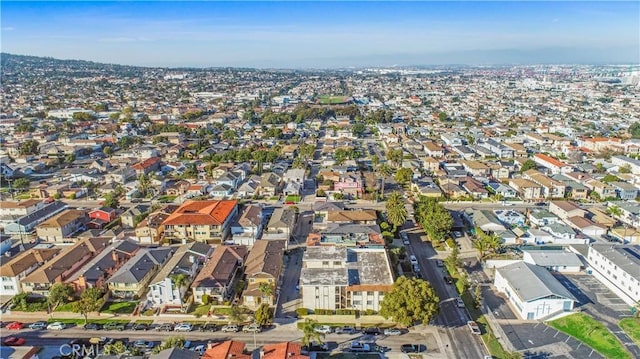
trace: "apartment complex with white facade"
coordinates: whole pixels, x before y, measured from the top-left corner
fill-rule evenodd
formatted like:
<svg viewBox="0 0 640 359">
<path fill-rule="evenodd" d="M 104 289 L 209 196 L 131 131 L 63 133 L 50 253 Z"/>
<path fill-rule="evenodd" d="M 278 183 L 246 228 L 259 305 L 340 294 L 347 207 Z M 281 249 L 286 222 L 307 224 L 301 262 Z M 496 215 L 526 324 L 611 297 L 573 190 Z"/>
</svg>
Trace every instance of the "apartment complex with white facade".
<svg viewBox="0 0 640 359">
<path fill-rule="evenodd" d="M 594 244 L 589 247 L 587 259 L 590 266 L 591 271 L 594 276 L 628 304 L 632 306 L 640 301 L 640 245 L 622 245 L 600 244 Z"/>
<path fill-rule="evenodd" d="M 386 249 L 382 248 L 351 248 L 335 246 L 308 247 L 303 258 L 303 266 L 300 278 L 300 285 L 304 307 L 311 309 L 326 309 L 330 310 L 343 309 L 370 310 L 379 311 L 385 293 L 391 290 L 394 280 Z"/>
</svg>

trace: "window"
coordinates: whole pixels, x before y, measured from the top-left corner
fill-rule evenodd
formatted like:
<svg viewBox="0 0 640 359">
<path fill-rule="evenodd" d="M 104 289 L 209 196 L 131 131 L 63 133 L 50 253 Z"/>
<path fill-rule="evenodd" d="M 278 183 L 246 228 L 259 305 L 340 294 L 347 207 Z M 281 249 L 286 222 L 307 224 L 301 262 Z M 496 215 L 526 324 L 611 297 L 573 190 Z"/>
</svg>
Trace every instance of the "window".
<svg viewBox="0 0 640 359">
<path fill-rule="evenodd" d="M 335 261 L 333 262 L 334 266 L 340 266 L 341 264 L 341 262 L 339 261 Z"/>
<path fill-rule="evenodd" d="M 368 300 L 367 303 L 367 305 L 373 305 L 373 301 L 372 300 Z"/>
<path fill-rule="evenodd" d="M 10 285 L 2 287 L 5 289 L 3 290 L 14 290 L 14 287 Z"/>
</svg>

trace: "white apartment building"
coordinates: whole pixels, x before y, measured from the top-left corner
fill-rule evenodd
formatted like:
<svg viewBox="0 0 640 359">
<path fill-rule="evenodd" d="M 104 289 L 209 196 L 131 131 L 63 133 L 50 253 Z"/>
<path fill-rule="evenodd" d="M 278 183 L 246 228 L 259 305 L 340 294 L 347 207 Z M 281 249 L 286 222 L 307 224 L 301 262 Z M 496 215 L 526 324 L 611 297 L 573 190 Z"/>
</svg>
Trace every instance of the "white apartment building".
<svg viewBox="0 0 640 359">
<path fill-rule="evenodd" d="M 394 281 L 393 274 L 386 250 L 382 248 L 352 248 L 333 246 L 320 246 L 316 247 L 308 247 L 303 258 L 303 266 L 300 278 L 300 288 L 302 295 L 302 306 L 311 310 L 320 309 L 334 310 L 339 309 L 373 310 L 377 312 L 386 292 L 391 291 Z"/>
<path fill-rule="evenodd" d="M 591 273 L 611 290 L 628 304 L 632 306 L 640 301 L 640 245 L 622 245 L 600 244 L 594 244 L 589 247 L 587 260 L 589 264 Z"/>
<path fill-rule="evenodd" d="M 523 262 L 518 262 L 496 269 L 494 284 L 498 290 L 506 295 L 520 317 L 526 320 L 539 320 L 561 312 L 571 311 L 574 306 L 576 299 L 547 269 L 536 265 Z"/>
</svg>

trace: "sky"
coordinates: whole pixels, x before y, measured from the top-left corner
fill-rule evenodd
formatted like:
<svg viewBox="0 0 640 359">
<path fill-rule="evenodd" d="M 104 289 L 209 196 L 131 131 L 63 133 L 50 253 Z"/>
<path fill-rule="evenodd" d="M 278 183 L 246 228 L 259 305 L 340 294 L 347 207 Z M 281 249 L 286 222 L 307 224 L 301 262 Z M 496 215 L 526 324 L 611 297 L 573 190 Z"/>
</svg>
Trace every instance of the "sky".
<svg viewBox="0 0 640 359">
<path fill-rule="evenodd" d="M 640 2 L 579 2 L 575 1 L 535 2 L 460 2 L 327 2 L 222 2 L 210 1 L 188 2 L 141 1 L 125 2 L 40 2 L 3 0 L 0 4 L 1 18 L 1 50 L 8 53 L 144 66 L 197 67 L 325 68 L 404 65 L 463 64 L 475 65 L 553 63 L 640 63 Z"/>
</svg>

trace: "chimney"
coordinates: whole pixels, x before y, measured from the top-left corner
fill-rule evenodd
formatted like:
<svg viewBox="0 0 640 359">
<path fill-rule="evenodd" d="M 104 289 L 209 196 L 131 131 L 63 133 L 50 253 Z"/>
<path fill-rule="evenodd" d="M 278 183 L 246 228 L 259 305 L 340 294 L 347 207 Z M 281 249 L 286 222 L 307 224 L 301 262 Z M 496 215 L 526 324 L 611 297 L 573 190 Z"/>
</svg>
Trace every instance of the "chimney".
<svg viewBox="0 0 640 359">
<path fill-rule="evenodd" d="M 119 259 L 116 251 L 114 249 L 111 254 L 112 254 L 112 260 L 116 263 L 120 262 L 119 261 Z"/>
</svg>

